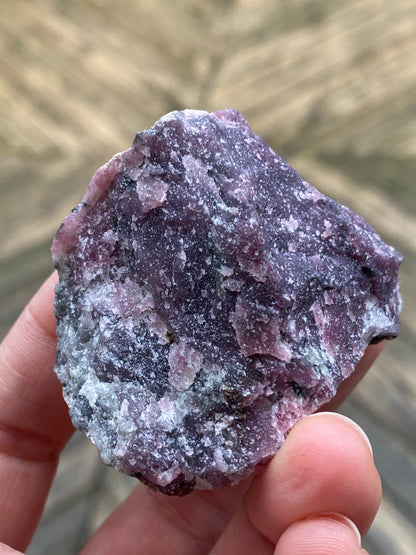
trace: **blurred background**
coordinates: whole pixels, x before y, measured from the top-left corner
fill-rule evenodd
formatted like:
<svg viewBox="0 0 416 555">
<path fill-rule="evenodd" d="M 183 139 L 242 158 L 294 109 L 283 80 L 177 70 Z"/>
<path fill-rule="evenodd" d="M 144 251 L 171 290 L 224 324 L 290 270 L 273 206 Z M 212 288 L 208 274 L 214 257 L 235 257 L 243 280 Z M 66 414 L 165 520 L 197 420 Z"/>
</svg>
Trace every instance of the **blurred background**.
<svg viewBox="0 0 416 555">
<path fill-rule="evenodd" d="M 340 411 L 359 422 L 371 439 L 384 487 L 383 506 L 364 544 L 372 555 L 410 555 L 416 553 L 416 319 L 414 287 L 416 271 L 416 3 L 412 0 L 227 0 L 0 0 L 0 334 L 2 338 L 26 302 L 51 270 L 50 243 L 63 217 L 81 200 L 93 172 L 116 152 L 129 147 L 136 131 L 150 126 L 167 111 L 189 107 L 211 110 L 231 106 L 243 112 L 252 126 L 312 184 L 366 218 L 387 242 L 403 252 L 402 291 L 404 302 L 401 337 L 388 344 L 378 362 Z M 90 443 L 77 433 L 65 450 L 45 513 L 28 555 L 75 555 L 110 511 L 132 488 L 135 482 L 103 466 Z"/>
</svg>

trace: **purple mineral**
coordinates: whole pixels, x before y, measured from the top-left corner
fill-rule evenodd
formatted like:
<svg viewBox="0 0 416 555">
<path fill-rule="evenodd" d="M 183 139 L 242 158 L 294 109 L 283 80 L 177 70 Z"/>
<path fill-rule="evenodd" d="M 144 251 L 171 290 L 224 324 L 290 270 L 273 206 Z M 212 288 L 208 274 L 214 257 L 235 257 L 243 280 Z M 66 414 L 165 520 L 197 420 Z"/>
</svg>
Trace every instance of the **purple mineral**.
<svg viewBox="0 0 416 555">
<path fill-rule="evenodd" d="M 398 286 L 399 253 L 384 243 L 366 221 L 313 188 L 259 137 L 253 133 L 244 117 L 234 109 L 211 112 L 187 110 L 164 115 L 151 129 L 138 133 L 130 149 L 117 155 L 95 173 L 83 200 L 62 223 L 53 244 L 53 259 L 59 274 L 55 304 L 58 340 L 56 368 L 73 421 L 96 445 L 104 462 L 165 493 L 183 495 L 195 489 L 208 489 L 234 484 L 265 464 L 278 450 L 294 423 L 332 398 L 341 382 L 348 377 L 370 343 L 397 336 L 401 303 Z"/>
</svg>

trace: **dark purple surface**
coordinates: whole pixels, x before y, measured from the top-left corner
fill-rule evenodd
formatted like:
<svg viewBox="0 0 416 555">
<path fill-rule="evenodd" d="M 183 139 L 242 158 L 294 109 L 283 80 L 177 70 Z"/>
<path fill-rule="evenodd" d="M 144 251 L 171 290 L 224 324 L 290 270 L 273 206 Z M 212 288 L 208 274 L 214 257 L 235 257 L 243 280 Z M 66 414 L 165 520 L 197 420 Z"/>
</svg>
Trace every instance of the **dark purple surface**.
<svg viewBox="0 0 416 555">
<path fill-rule="evenodd" d="M 60 276 L 55 303 L 58 339 L 56 371 L 60 379 L 74 424 L 88 435 L 97 446 L 104 461 L 166 493 L 176 494 L 232 484 L 249 475 L 276 453 L 291 427 L 303 416 L 314 411 L 334 395 L 339 384 L 349 376 L 369 343 L 397 335 L 401 303 L 398 288 L 399 253 L 385 244 L 364 220 L 311 187 L 250 128 L 242 115 L 232 109 L 211 113 L 189 110 L 167 114 L 151 129 L 137 134 L 131 149 L 116 156 L 95 174 L 82 203 L 64 220 L 51 249 Z"/>
</svg>

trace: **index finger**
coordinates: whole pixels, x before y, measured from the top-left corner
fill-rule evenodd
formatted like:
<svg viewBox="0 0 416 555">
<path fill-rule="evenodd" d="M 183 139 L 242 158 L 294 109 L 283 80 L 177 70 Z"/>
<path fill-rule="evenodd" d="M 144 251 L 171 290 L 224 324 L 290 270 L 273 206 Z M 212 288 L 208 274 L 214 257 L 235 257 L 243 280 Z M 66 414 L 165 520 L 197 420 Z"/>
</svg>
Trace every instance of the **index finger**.
<svg viewBox="0 0 416 555">
<path fill-rule="evenodd" d="M 53 310 L 54 286 L 58 280 L 55 272 L 43 285 L 26 307 L 0 346 L 0 541 L 23 551 L 29 542 L 42 511 L 56 468 L 59 453 L 73 432 L 72 426 L 58 380 L 53 371 L 56 346 L 55 321 Z"/>
</svg>

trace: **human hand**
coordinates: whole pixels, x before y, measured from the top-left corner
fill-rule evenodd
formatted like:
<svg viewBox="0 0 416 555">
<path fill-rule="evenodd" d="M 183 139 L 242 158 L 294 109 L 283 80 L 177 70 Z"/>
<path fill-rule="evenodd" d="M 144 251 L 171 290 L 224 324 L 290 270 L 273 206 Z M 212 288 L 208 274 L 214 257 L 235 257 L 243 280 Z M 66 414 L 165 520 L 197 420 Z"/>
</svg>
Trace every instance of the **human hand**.
<svg viewBox="0 0 416 555">
<path fill-rule="evenodd" d="M 233 487 L 220 490 L 195 492 L 183 498 L 162 496 L 139 484 L 93 536 L 83 550 L 81 555 L 146 555 L 150 553 L 180 555 L 276 554 L 281 555 L 311 554 L 352 555 L 365 553 L 360 547 L 356 532 L 366 533 L 376 513 L 381 497 L 380 481 L 368 442 L 358 426 L 344 417 L 329 413 L 318 413 L 299 422 L 293 429 L 281 449 L 262 474 Z M 0 347 L 0 543 L 0 555 L 20 553 L 27 547 L 39 520 L 56 468 L 60 452 L 74 431 L 61 392 L 61 387 L 53 371 L 56 344 L 55 323 L 52 304 L 57 276 L 53 273 L 30 302 Z M 336 397 L 324 408 L 331 411 L 345 398 L 369 367 L 383 346 L 376 345 L 369 347 L 353 375 L 342 385 Z"/>
</svg>

